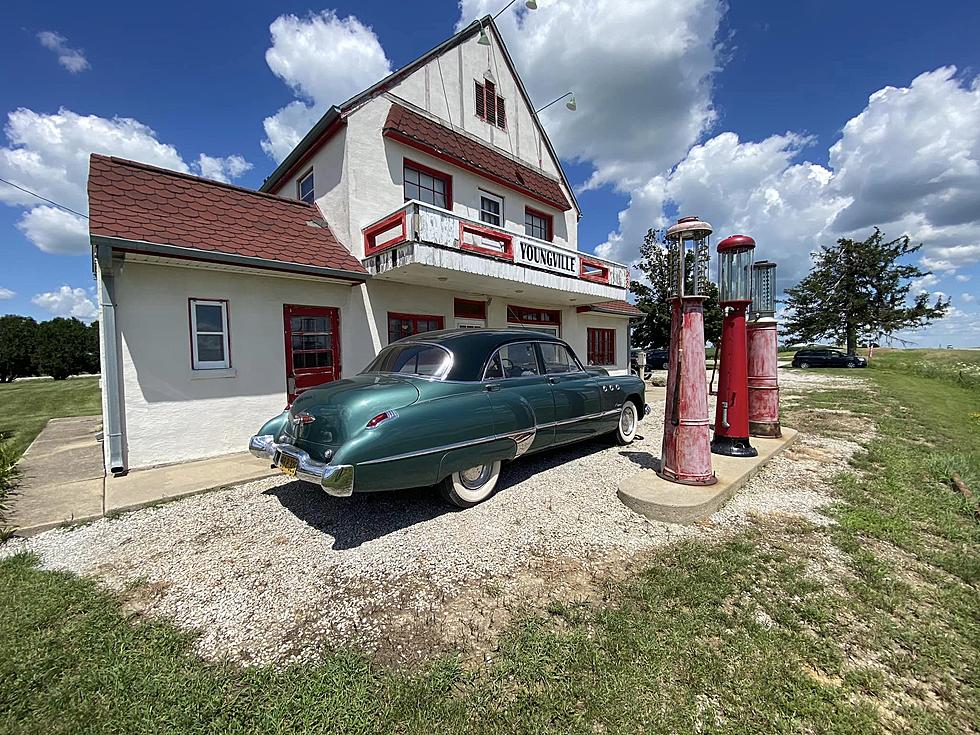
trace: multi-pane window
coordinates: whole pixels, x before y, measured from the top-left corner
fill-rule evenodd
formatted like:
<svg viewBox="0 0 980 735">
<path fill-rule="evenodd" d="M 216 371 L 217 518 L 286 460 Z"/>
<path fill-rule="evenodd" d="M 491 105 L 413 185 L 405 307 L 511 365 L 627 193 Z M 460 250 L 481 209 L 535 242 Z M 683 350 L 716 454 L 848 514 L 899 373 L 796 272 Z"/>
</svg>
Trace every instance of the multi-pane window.
<svg viewBox="0 0 980 735">
<path fill-rule="evenodd" d="M 507 309 L 507 323 L 520 325 L 527 328 L 558 336 L 561 322 L 560 311 L 509 305 Z"/>
<path fill-rule="evenodd" d="M 503 199 L 491 193 L 480 191 L 480 220 L 485 223 L 495 226 L 502 226 L 503 222 Z"/>
<path fill-rule="evenodd" d="M 204 300 L 190 299 L 190 316 L 192 355 L 192 368 L 196 370 L 217 369 L 230 367 L 227 302 L 216 300 Z"/>
<path fill-rule="evenodd" d="M 541 240 L 552 241 L 552 220 L 551 216 L 526 207 L 525 216 L 525 230 L 527 235 Z"/>
<path fill-rule="evenodd" d="M 588 328 L 587 333 L 587 358 L 590 365 L 616 365 L 615 350 L 616 329 Z"/>
<path fill-rule="evenodd" d="M 326 317 L 300 316 L 292 316 L 290 322 L 290 335 L 292 355 L 292 365 L 294 369 L 328 368 L 333 366 L 333 343 L 332 320 Z"/>
<path fill-rule="evenodd" d="M 448 210 L 451 206 L 451 181 L 449 176 L 440 173 L 420 166 L 416 164 L 410 164 L 406 162 L 403 170 L 404 192 L 405 200 L 418 200 Z"/>
<path fill-rule="evenodd" d="M 444 328 L 444 320 L 442 316 L 406 314 L 388 312 L 388 330 L 389 344 L 403 338 L 425 332 L 439 330 Z"/>
<path fill-rule="evenodd" d="M 298 199 L 305 202 L 310 203 L 314 203 L 314 176 L 312 168 L 308 173 L 303 176 L 297 183 L 297 191 Z"/>
<path fill-rule="evenodd" d="M 475 107 L 477 117 L 502 129 L 506 129 L 506 114 L 504 98 L 497 94 L 495 83 L 489 80 L 482 82 L 475 82 Z"/>
</svg>

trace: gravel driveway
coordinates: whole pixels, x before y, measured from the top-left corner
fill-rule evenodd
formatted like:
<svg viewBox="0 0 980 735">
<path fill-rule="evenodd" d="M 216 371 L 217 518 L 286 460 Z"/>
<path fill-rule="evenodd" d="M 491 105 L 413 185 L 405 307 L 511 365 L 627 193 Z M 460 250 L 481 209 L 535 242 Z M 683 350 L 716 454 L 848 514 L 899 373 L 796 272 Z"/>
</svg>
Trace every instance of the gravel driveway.
<svg viewBox="0 0 980 735">
<path fill-rule="evenodd" d="M 448 509 L 432 488 L 332 498 L 297 482 L 272 478 L 96 522 L 73 531 L 58 530 L 0 547 L 0 556 L 24 548 L 39 554 L 44 566 L 96 576 L 123 596 L 127 606 L 144 614 L 167 617 L 181 626 L 200 631 L 197 647 L 204 656 L 248 663 L 283 662 L 308 658 L 328 647 L 358 645 L 382 660 L 405 665 L 451 649 L 489 656 L 498 633 L 515 615 L 546 606 L 549 601 L 586 598 L 653 548 L 693 535 L 724 534 L 758 513 L 794 513 L 823 523 L 817 509 L 828 501 L 819 480 L 828 463 L 841 464 L 858 448 L 853 442 L 801 435 L 801 442 L 786 455 L 776 458 L 725 508 L 703 525 L 688 527 L 652 522 L 628 510 L 615 496 L 619 481 L 651 465 L 660 453 L 662 405 L 654 399 L 652 414 L 641 423 L 638 441 L 624 449 L 606 438 L 523 459 L 505 468 L 498 493 L 486 503 L 464 511 Z M 812 373 L 780 372 L 786 395 L 849 380 Z"/>
</svg>

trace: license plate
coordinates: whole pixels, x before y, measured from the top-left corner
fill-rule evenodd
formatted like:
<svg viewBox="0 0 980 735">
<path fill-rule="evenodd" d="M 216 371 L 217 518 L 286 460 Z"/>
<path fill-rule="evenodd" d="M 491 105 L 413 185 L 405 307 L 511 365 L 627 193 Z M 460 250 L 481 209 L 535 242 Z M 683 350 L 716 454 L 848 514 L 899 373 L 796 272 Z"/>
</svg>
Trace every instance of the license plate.
<svg viewBox="0 0 980 735">
<path fill-rule="evenodd" d="M 293 477 L 296 476 L 299 460 L 291 455 L 280 453 L 277 463 L 278 467 L 283 474 Z"/>
</svg>

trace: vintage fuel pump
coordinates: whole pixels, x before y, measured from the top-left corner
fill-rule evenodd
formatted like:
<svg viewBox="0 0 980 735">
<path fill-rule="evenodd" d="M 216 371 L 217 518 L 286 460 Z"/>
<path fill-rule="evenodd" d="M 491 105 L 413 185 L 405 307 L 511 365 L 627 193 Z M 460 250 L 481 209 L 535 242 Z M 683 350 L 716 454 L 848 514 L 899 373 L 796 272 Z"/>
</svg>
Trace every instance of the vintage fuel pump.
<svg viewBox="0 0 980 735">
<path fill-rule="evenodd" d="M 721 342 L 721 353 L 714 433 L 710 451 L 716 454 L 739 457 L 757 456 L 758 451 L 749 443 L 749 426 L 746 327 L 746 311 L 751 302 L 754 240 L 746 235 L 734 235 L 719 242 L 717 248 L 719 256 L 719 303 L 724 311 Z"/>
<path fill-rule="evenodd" d="M 775 276 L 776 264 L 768 261 L 759 261 L 753 265 L 753 280 L 751 317 L 747 324 L 749 415 L 749 432 L 752 437 L 781 437 L 779 417 L 779 393 L 777 371 L 778 346 L 777 325 L 775 318 Z"/>
<path fill-rule="evenodd" d="M 679 219 L 667 232 L 667 243 L 671 276 L 671 333 L 661 466 L 658 475 L 667 480 L 688 485 L 710 485 L 718 481 L 712 470 L 705 365 L 703 306 L 709 259 L 709 238 L 712 231 L 711 225 L 692 216 Z M 689 289 L 687 281 L 689 255 L 692 275 Z"/>
</svg>

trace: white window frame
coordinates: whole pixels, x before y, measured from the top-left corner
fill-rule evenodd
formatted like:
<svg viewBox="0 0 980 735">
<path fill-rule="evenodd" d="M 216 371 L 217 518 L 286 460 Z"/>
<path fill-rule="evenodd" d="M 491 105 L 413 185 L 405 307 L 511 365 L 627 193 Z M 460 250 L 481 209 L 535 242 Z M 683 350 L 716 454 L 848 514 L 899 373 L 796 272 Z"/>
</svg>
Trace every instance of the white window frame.
<svg viewBox="0 0 980 735">
<path fill-rule="evenodd" d="M 311 179 L 310 198 L 311 196 L 309 203 L 315 203 L 315 185 L 314 170 L 311 168 L 308 172 L 297 180 L 297 199 L 300 201 L 307 201 L 302 198 L 302 192 L 303 184 L 307 179 Z"/>
<path fill-rule="evenodd" d="M 479 220 L 482 224 L 503 229 L 505 223 L 504 204 L 504 198 L 498 195 L 485 190 L 479 189 L 478 192 L 480 197 L 479 208 Z M 483 218 L 484 211 L 482 206 L 484 198 L 499 203 L 499 223 L 495 224 L 485 221 Z"/>
<path fill-rule="evenodd" d="M 469 318 L 457 318 L 456 323 L 457 328 L 471 329 L 482 328 L 486 328 L 486 320 Z"/>
<path fill-rule="evenodd" d="M 191 344 L 192 354 L 192 370 L 205 370 L 226 369 L 231 367 L 230 352 L 230 341 L 228 323 L 228 302 L 220 300 L 190 299 Z M 198 336 L 221 334 L 223 338 L 223 345 L 224 359 L 219 361 L 203 361 L 198 358 Z M 197 305 L 206 306 L 217 306 L 221 308 L 222 332 L 203 331 L 199 332 L 197 326 L 196 309 Z"/>
</svg>

